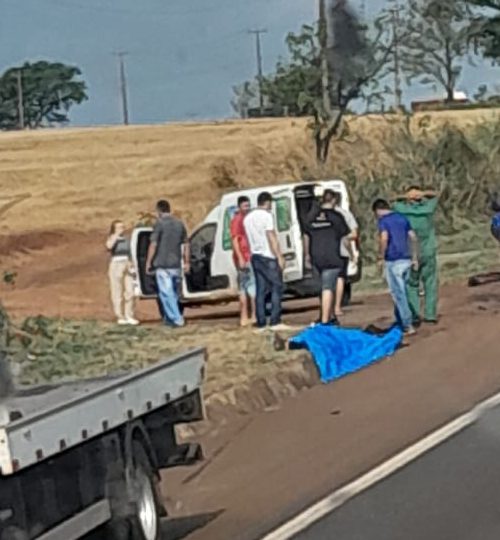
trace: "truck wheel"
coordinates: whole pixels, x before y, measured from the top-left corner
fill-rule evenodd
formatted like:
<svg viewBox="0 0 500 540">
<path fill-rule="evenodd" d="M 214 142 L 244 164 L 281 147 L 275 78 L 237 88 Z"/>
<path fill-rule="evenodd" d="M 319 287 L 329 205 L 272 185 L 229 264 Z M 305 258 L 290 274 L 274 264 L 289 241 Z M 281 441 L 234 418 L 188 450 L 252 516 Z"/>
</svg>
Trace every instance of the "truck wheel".
<svg viewBox="0 0 500 540">
<path fill-rule="evenodd" d="M 143 447 L 140 443 L 134 442 L 133 447 L 133 468 L 129 473 L 130 488 L 132 492 L 136 510 L 135 514 L 130 517 L 130 540 L 158 540 L 160 537 L 160 505 L 157 494 L 157 484 L 158 480 L 155 473 L 152 468 L 150 461 Z"/>
</svg>

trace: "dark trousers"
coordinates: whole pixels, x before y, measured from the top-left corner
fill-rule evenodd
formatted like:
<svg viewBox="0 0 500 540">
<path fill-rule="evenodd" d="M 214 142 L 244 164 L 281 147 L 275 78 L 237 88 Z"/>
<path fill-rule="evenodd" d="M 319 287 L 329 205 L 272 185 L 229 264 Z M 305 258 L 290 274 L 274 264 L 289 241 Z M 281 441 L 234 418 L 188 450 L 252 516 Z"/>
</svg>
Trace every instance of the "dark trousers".
<svg viewBox="0 0 500 540">
<path fill-rule="evenodd" d="M 254 271 L 256 283 L 256 309 L 257 325 L 262 328 L 266 326 L 266 297 L 270 292 L 271 296 L 271 317 L 270 321 L 271 327 L 281 323 L 281 304 L 283 292 L 283 283 L 282 272 L 278 264 L 277 260 L 257 255 L 252 256 L 252 257 L 252 266 Z"/>
</svg>

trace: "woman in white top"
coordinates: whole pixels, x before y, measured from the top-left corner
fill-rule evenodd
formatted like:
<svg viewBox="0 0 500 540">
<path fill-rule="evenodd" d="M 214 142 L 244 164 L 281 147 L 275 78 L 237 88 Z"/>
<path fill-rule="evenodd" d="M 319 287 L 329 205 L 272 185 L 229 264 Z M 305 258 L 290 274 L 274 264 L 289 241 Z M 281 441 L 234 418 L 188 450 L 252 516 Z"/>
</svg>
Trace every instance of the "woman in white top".
<svg viewBox="0 0 500 540">
<path fill-rule="evenodd" d="M 113 308 L 118 324 L 123 325 L 136 325 L 140 323 L 134 318 L 134 283 L 131 263 L 130 262 L 130 242 L 125 236 L 125 228 L 124 223 L 120 220 L 116 220 L 112 222 L 108 238 L 106 242 L 106 247 L 111 255 L 108 274 L 110 282 L 110 289 Z"/>
</svg>

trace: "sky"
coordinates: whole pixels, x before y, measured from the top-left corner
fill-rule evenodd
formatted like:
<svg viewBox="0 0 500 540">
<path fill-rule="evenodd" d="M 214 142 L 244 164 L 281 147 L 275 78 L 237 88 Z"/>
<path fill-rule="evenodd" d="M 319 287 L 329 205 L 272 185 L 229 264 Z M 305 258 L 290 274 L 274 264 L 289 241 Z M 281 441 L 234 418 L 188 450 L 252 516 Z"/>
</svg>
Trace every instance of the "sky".
<svg viewBox="0 0 500 540">
<path fill-rule="evenodd" d="M 256 75 L 255 38 L 247 32 L 251 29 L 264 28 L 268 31 L 262 38 L 264 70 L 270 72 L 278 59 L 286 54 L 284 39 L 288 32 L 299 30 L 302 24 L 314 21 L 317 17 L 317 0 L 1 0 L 3 9 L 0 21 L 0 71 L 27 61 L 43 59 L 68 63 L 79 66 L 88 85 L 89 101 L 71 110 L 71 125 L 117 124 L 121 122 L 121 108 L 116 51 L 127 51 L 126 64 L 131 123 L 158 123 L 170 121 L 214 119 L 235 116 L 230 105 L 233 86 Z M 481 83 L 500 84 L 499 69 L 485 63 L 476 68 L 467 65 L 459 89 L 473 93 Z M 405 90 L 405 100 L 436 95 L 433 90 L 415 86 Z M 366 0 L 366 16 L 370 17 L 385 5 L 386 0 Z M 353 0 L 353 4 L 359 8 L 363 0 Z"/>
</svg>

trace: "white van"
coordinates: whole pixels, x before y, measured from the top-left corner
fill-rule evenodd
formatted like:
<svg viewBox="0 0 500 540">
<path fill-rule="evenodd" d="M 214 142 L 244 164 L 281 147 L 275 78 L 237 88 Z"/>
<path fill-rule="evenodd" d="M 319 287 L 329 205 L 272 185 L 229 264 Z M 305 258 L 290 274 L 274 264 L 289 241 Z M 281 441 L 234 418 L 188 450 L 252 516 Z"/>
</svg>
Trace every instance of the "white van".
<svg viewBox="0 0 500 540">
<path fill-rule="evenodd" d="M 321 181 L 258 187 L 229 193 L 223 196 L 219 205 L 212 210 L 190 236 L 191 258 L 191 273 L 183 277 L 182 294 L 182 302 L 189 304 L 227 300 L 237 297 L 237 273 L 233 262 L 230 223 L 237 209 L 237 200 L 242 195 L 248 196 L 253 207 L 256 206 L 258 194 L 264 191 L 270 192 L 274 199 L 273 210 L 280 246 L 286 262 L 284 273 L 285 292 L 287 296 L 298 297 L 312 296 L 318 294 L 320 289 L 319 278 L 314 272 L 306 272 L 304 265 L 303 227 L 306 216 L 315 200 L 321 197 L 325 189 L 332 189 L 341 194 L 341 207 L 349 211 L 349 196 L 344 182 L 340 180 Z M 135 228 L 132 235 L 132 257 L 136 268 L 137 282 L 137 295 L 142 298 L 156 298 L 156 285 L 154 277 L 147 275 L 145 271 L 145 263 L 152 228 Z M 361 263 L 358 255 L 356 261 L 350 261 L 348 273 L 348 286 L 346 286 L 346 302 L 350 298 L 351 284 L 361 280 Z M 357 242 L 353 242 L 353 252 L 359 255 Z"/>
</svg>

